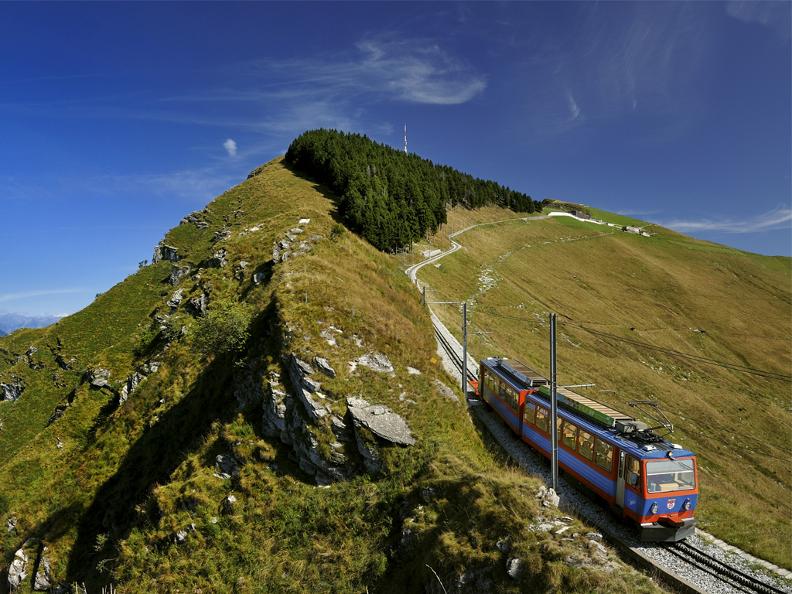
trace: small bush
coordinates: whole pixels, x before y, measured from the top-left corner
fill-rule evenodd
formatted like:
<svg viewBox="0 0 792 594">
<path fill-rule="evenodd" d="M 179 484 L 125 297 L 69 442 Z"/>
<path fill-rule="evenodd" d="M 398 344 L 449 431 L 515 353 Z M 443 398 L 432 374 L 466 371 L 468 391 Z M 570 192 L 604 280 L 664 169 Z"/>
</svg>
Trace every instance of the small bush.
<svg viewBox="0 0 792 594">
<path fill-rule="evenodd" d="M 335 223 L 332 227 L 330 233 L 330 240 L 336 240 L 340 238 L 344 235 L 345 231 L 345 227 L 339 223 Z"/>
<path fill-rule="evenodd" d="M 211 354 L 219 355 L 227 353 L 241 351 L 250 336 L 249 327 L 253 315 L 246 304 L 225 300 L 216 303 L 203 318 L 199 319 L 194 339 L 194 344 L 197 350 L 203 354 Z"/>
</svg>

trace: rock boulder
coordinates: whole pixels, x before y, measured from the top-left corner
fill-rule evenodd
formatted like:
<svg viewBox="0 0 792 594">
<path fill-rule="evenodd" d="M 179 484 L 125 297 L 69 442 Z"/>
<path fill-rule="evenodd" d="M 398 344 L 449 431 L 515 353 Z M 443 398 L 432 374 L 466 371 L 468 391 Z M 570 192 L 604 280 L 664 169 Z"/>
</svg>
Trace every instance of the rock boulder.
<svg viewBox="0 0 792 594">
<path fill-rule="evenodd" d="M 161 261 L 178 261 L 180 258 L 177 248 L 166 244 L 164 242 L 160 242 L 155 248 L 152 260 L 155 263 Z"/>
<path fill-rule="evenodd" d="M 4 383 L 0 383 L 0 394 L 2 400 L 9 401 L 14 401 L 19 398 L 25 389 L 25 385 L 20 378 L 14 377 L 9 381 Z"/>
<path fill-rule="evenodd" d="M 399 445 L 410 446 L 415 444 L 415 440 L 412 436 L 410 429 L 405 420 L 399 415 L 390 410 L 386 405 L 372 405 L 362 398 L 347 397 L 348 411 L 356 426 L 363 426 L 370 430 L 373 434 L 387 442 Z"/>
</svg>

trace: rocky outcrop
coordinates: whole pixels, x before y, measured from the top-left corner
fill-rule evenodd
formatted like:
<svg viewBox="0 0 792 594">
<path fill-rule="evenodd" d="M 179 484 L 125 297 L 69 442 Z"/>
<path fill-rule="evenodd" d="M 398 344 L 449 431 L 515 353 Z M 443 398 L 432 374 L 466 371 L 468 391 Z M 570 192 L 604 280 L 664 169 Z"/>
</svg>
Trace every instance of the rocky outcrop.
<svg viewBox="0 0 792 594">
<path fill-rule="evenodd" d="M 7 401 L 15 401 L 21 396 L 25 389 L 25 385 L 19 377 L 14 377 L 6 382 L 0 384 L 0 399 Z"/>
<path fill-rule="evenodd" d="M 337 374 L 327 359 L 322 357 L 316 356 L 313 361 L 319 371 L 331 378 L 335 378 Z"/>
<path fill-rule="evenodd" d="M 227 251 L 224 247 L 214 252 L 212 257 L 208 261 L 206 266 L 211 267 L 219 268 L 224 267 L 227 263 Z"/>
<path fill-rule="evenodd" d="M 386 442 L 392 444 L 410 446 L 415 444 L 415 440 L 411 434 L 410 428 L 401 416 L 393 412 L 386 405 L 372 405 L 362 398 L 350 397 L 347 400 L 349 414 L 353 419 L 355 428 L 364 427 L 369 430 L 375 435 Z"/>
<path fill-rule="evenodd" d="M 181 303 L 183 299 L 183 291 L 185 291 L 181 288 L 175 291 L 172 295 L 170 299 L 165 304 L 173 310 L 177 309 Z"/>
<path fill-rule="evenodd" d="M 14 558 L 8 569 L 7 582 L 11 591 L 17 590 L 26 579 L 30 570 L 29 565 L 29 558 L 26 549 L 27 543 L 15 552 Z"/>
<path fill-rule="evenodd" d="M 320 372 L 332 378 L 335 372 L 326 358 L 315 356 L 311 364 L 293 353 L 284 358 L 284 367 L 289 379 L 290 390 L 285 390 L 277 373 L 270 373 L 263 391 L 262 404 L 262 430 L 265 435 L 277 438 L 291 448 L 291 455 L 302 470 L 321 485 L 347 479 L 364 470 L 372 474 L 379 474 L 382 470 L 382 447 L 411 446 L 415 441 L 405 420 L 385 406 L 370 404 L 361 398 L 348 398 L 349 422 L 332 411 L 332 403 L 343 406 L 338 400 L 322 392 L 322 385 L 313 376 Z"/>
<path fill-rule="evenodd" d="M 270 379 L 262 404 L 263 415 L 262 418 L 262 426 L 264 434 L 271 437 L 277 437 L 287 444 L 289 444 L 291 440 L 286 432 L 287 394 L 279 383 L 277 377 Z"/>
<path fill-rule="evenodd" d="M 232 454 L 219 454 L 216 456 L 215 467 L 215 476 L 224 479 L 228 479 L 239 476 L 239 464 Z"/>
<path fill-rule="evenodd" d="M 320 401 L 326 398 L 319 390 L 321 385 L 310 378 L 310 374 L 314 373 L 313 368 L 307 363 L 303 361 L 294 355 L 290 355 L 287 359 L 287 369 L 292 386 L 297 397 L 303 406 L 308 417 L 315 422 L 329 414 L 329 409 Z"/>
<path fill-rule="evenodd" d="M 98 389 L 108 386 L 109 383 L 110 371 L 103 368 L 91 368 L 86 373 L 86 379 L 91 387 Z"/>
<path fill-rule="evenodd" d="M 34 591 L 49 591 L 52 587 L 53 581 L 51 571 L 51 565 L 48 554 L 48 548 L 44 547 L 39 557 L 38 565 L 34 579 L 33 588 Z"/>
<path fill-rule="evenodd" d="M 206 293 L 202 292 L 199 296 L 189 299 L 187 306 L 188 310 L 196 316 L 201 317 L 206 315 L 208 299 Z"/>
<path fill-rule="evenodd" d="M 214 232 L 212 242 L 215 243 L 226 240 L 231 237 L 231 230 L 226 228 Z"/>
<path fill-rule="evenodd" d="M 121 387 L 118 396 L 119 405 L 123 404 L 136 389 L 138 386 L 147 376 L 139 370 L 134 372 L 129 376 L 127 378 Z"/>
<path fill-rule="evenodd" d="M 324 238 L 320 235 L 314 234 L 306 239 L 300 241 L 306 225 L 310 224 L 310 219 L 300 219 L 297 226 L 289 229 L 282 239 L 275 241 L 273 245 L 272 258 L 273 262 L 283 262 L 292 257 L 301 255 L 310 251 L 315 243 Z"/>
<path fill-rule="evenodd" d="M 181 224 L 193 224 L 200 229 L 204 229 L 209 227 L 209 223 L 205 220 L 205 216 L 211 212 L 208 207 L 200 211 L 196 211 L 188 215 L 181 220 Z"/>
<path fill-rule="evenodd" d="M 155 263 L 161 261 L 178 261 L 180 258 L 177 248 L 166 244 L 164 242 L 160 242 L 155 248 L 152 260 Z"/>
<path fill-rule="evenodd" d="M 353 372 L 358 366 L 363 366 L 380 373 L 394 373 L 394 367 L 386 355 L 376 352 L 371 352 L 363 355 L 350 363 L 350 368 Z"/>
<path fill-rule="evenodd" d="M 240 281 L 243 281 L 246 275 L 246 270 L 249 266 L 249 262 L 244 260 L 240 260 L 234 268 L 234 278 Z M 255 283 L 255 277 L 254 280 Z"/>
<path fill-rule="evenodd" d="M 180 283 L 182 279 L 188 276 L 191 270 L 190 266 L 186 265 L 174 265 L 171 269 L 168 279 L 169 284 L 174 286 Z"/>
<path fill-rule="evenodd" d="M 552 507 L 557 508 L 560 502 L 560 498 L 554 489 L 541 486 L 537 492 L 536 497 L 541 500 L 541 505 L 544 507 Z"/>
<path fill-rule="evenodd" d="M 451 388 L 438 379 L 434 379 L 433 383 L 437 392 L 444 398 L 450 401 L 457 403 L 460 402 L 456 395 Z"/>
</svg>

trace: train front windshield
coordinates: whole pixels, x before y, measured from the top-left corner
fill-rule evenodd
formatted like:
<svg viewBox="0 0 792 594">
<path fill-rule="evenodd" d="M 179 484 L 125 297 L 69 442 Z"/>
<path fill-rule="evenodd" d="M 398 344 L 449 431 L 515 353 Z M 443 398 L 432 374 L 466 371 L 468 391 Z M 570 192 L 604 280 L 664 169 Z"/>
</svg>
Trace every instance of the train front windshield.
<svg viewBox="0 0 792 594">
<path fill-rule="evenodd" d="M 667 460 L 649 461 L 646 466 L 646 475 L 648 493 L 659 493 L 691 490 L 695 488 L 694 460 L 688 459 L 686 460 Z"/>
</svg>

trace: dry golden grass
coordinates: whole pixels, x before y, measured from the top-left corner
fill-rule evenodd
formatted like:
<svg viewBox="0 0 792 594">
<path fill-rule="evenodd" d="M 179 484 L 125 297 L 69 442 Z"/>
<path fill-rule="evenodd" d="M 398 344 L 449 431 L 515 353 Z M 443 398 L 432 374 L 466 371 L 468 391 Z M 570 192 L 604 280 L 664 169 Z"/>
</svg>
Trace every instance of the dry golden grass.
<svg viewBox="0 0 792 594">
<path fill-rule="evenodd" d="M 791 270 L 789 259 L 758 256 L 699 241 L 660 228 L 656 237 L 644 238 L 568 219 L 508 223 L 474 229 L 456 238 L 465 248 L 420 272 L 420 278 L 431 286 L 430 298 L 469 300 L 471 321 L 470 349 L 478 356 L 503 355 L 517 358 L 540 370 L 549 371 L 547 311 L 559 312 L 559 373 L 562 384 L 597 383 L 587 394 L 628 412 L 628 400 L 656 398 L 675 426 L 674 440 L 699 453 L 702 494 L 698 516 L 705 529 L 755 554 L 788 567 L 792 566 L 792 550 L 777 543 L 792 541 L 792 474 L 788 463 L 792 436 L 792 417 L 789 406 L 790 383 L 744 373 L 630 344 L 617 339 L 636 341 L 733 364 L 789 375 L 792 371 L 792 350 L 789 339 L 792 322 Z M 449 216 L 449 227 L 462 228 L 478 221 L 478 212 L 456 211 Z M 459 328 L 459 312 L 446 306 L 437 311 L 453 330 Z M 485 289 L 482 274 L 495 280 L 494 286 Z M 490 211 L 483 218 L 493 220 L 499 215 Z M 442 245 L 442 239 L 432 238 L 430 242 Z"/>
</svg>

